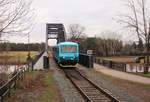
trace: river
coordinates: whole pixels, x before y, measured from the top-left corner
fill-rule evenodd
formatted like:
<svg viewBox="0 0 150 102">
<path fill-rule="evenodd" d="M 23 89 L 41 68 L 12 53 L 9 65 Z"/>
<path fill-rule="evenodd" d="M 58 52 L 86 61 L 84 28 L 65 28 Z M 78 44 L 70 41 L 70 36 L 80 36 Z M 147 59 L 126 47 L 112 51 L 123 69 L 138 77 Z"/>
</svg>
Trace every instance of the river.
<svg viewBox="0 0 150 102">
<path fill-rule="evenodd" d="M 13 73 L 13 72 L 21 67 L 22 66 L 14 65 L 0 65 L 0 73 L 5 73 L 9 74 Z M 24 66 L 26 65 L 21 65 Z"/>
</svg>

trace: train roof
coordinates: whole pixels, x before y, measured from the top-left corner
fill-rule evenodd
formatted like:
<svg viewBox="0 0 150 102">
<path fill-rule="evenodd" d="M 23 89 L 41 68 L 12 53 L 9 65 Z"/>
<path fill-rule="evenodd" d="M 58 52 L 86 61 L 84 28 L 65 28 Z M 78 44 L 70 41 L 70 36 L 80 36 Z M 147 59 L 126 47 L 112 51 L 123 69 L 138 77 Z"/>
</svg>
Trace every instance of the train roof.
<svg viewBox="0 0 150 102">
<path fill-rule="evenodd" d="M 63 45 L 79 45 L 77 43 L 73 42 L 62 42 L 58 44 L 58 46 Z"/>
</svg>

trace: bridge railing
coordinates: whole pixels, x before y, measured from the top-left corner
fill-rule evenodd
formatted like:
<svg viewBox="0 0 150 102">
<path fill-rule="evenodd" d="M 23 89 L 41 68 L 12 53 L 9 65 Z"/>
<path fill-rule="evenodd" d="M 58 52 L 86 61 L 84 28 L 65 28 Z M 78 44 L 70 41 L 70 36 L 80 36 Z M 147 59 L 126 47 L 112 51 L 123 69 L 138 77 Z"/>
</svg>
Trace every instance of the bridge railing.
<svg viewBox="0 0 150 102">
<path fill-rule="evenodd" d="M 94 59 L 95 63 L 96 63 L 107 67 L 113 69 L 126 72 L 126 63 L 121 62 L 117 62 L 109 60 L 102 59 L 96 58 Z"/>
<path fill-rule="evenodd" d="M 93 56 L 91 55 L 84 54 L 80 53 L 79 56 L 79 62 L 80 64 L 89 68 L 93 68 L 93 64 L 94 60 L 93 62 Z"/>
<path fill-rule="evenodd" d="M 7 96 L 10 96 L 11 95 L 11 91 L 12 89 L 16 89 L 17 85 L 18 85 L 19 81 L 23 80 L 23 79 L 25 76 L 25 72 L 28 71 L 29 71 L 29 67 L 25 66 L 27 67 L 23 66 L 25 67 L 21 67 L 19 71 L 14 74 L 12 78 L 5 83 L 5 84 L 0 87 L 0 102 L 4 102 L 4 98 Z"/>
</svg>

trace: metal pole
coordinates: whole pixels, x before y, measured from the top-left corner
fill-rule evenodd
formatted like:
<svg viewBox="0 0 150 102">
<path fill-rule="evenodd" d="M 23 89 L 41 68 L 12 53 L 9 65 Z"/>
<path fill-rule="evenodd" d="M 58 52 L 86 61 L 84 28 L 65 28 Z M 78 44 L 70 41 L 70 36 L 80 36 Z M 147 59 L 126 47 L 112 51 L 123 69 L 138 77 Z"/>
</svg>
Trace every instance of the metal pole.
<svg viewBox="0 0 150 102">
<path fill-rule="evenodd" d="M 30 34 L 28 32 L 28 54 L 30 57 L 30 49 L 29 45 L 30 41 Z"/>
<path fill-rule="evenodd" d="M 32 67 L 32 69 L 33 71 L 33 67 L 31 65 L 30 67 L 31 64 L 29 63 L 32 63 L 32 60 L 30 52 L 30 44 L 29 46 L 30 42 L 30 33 L 28 33 L 28 69 L 31 67 Z"/>
<path fill-rule="evenodd" d="M 45 50 L 47 53 L 48 49 L 48 24 L 46 24 L 46 41 Z"/>
</svg>

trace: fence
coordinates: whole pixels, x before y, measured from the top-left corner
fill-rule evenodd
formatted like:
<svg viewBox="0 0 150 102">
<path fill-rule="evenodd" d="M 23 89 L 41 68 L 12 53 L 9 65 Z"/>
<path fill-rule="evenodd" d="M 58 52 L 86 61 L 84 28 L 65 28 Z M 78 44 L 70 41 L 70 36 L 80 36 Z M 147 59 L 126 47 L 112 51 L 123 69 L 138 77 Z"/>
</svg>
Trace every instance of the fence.
<svg viewBox="0 0 150 102">
<path fill-rule="evenodd" d="M 12 88 L 16 89 L 16 87 L 20 80 L 24 80 L 23 79 L 25 76 L 25 72 L 30 70 L 28 69 L 30 68 L 24 67 L 20 68 L 21 69 L 17 72 L 16 72 L 15 76 L 14 74 L 13 77 L 2 86 L 0 88 L 0 102 L 3 102 L 5 97 L 8 96 L 10 96 L 11 92 L 11 89 L 14 89 Z"/>
<path fill-rule="evenodd" d="M 95 58 L 95 63 L 100 64 L 104 66 L 106 66 L 113 69 L 126 72 L 126 63 L 118 62 L 111 61 L 109 60 L 99 59 Z"/>
<path fill-rule="evenodd" d="M 97 58 L 96 57 L 94 61 L 96 62 L 94 63 L 100 64 L 109 68 L 121 71 L 128 72 L 144 72 L 145 68 L 146 68 L 144 64 L 135 64 L 131 63 L 133 64 L 129 63 L 115 62 L 110 60 L 106 60 Z M 150 73 L 150 66 L 146 66 L 149 68 L 148 70 Z"/>
<path fill-rule="evenodd" d="M 93 64 L 94 60 L 93 62 L 93 56 L 92 55 L 82 54 L 80 52 L 79 59 L 79 63 L 89 68 L 93 68 Z"/>
</svg>

